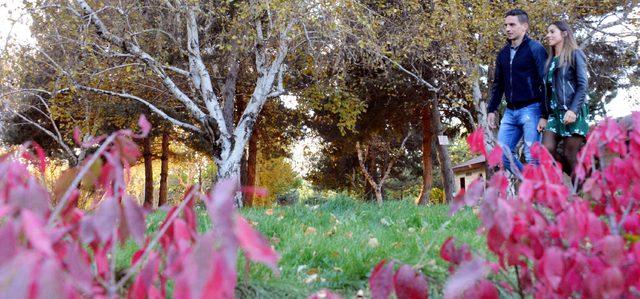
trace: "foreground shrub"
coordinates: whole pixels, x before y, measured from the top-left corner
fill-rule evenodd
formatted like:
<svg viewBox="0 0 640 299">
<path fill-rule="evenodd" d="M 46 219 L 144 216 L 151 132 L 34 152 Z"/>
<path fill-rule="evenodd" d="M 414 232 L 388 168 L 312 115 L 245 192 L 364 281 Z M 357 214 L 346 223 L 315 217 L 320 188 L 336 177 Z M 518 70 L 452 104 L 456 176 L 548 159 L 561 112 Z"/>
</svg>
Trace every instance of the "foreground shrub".
<svg viewBox="0 0 640 299">
<path fill-rule="evenodd" d="M 450 276 L 444 285 L 444 298 L 498 298 L 499 291 L 521 297 L 550 298 L 640 298 L 640 183 L 640 112 L 632 113 L 631 129 L 624 127 L 609 118 L 599 125 L 589 134 L 586 144 L 579 153 L 575 179 L 569 187 L 564 183 L 562 168 L 540 144 L 534 145 L 531 150 L 533 157 L 539 160 L 539 165 L 527 165 L 517 195 L 509 195 L 508 189 L 509 181 L 504 171 L 497 171 L 487 183 L 480 177 L 459 193 L 451 204 L 452 214 L 464 206 L 476 207 L 482 224 L 478 231 L 486 235 L 487 252 L 496 255 L 497 263 L 489 262 L 478 254 L 474 254 L 466 244 L 457 245 L 452 237 L 442 244 L 440 256 L 450 264 Z M 491 167 L 499 164 L 502 151 L 499 146 L 488 152 L 481 127 L 467 138 L 473 152 L 484 154 Z M 372 279 L 380 276 L 379 266 L 372 272 L 371 289 L 374 298 L 388 298 L 394 287 L 388 273 L 385 279 Z M 411 295 L 396 292 L 398 298 L 425 298 L 429 295 L 424 291 Z M 413 282 L 412 287 L 417 288 L 424 283 Z"/>
<path fill-rule="evenodd" d="M 142 116 L 139 122 L 142 134 L 135 134 L 129 130 L 121 130 L 109 136 L 102 136 L 80 144 L 79 134 L 75 134 L 76 142 L 85 147 L 98 147 L 78 169 L 78 175 L 69 182 L 66 190 L 52 207 L 50 194 L 29 171 L 24 161 L 33 163 L 41 174 L 45 172 L 46 160 L 42 150 L 35 144 L 27 144 L 17 151 L 0 157 L 0 274 L 0 298 L 75 298 L 84 297 L 107 298 L 121 297 L 138 298 L 166 298 L 168 281 L 174 284 L 173 298 L 230 298 L 234 296 L 237 279 L 236 267 L 238 250 L 242 249 L 249 260 L 265 264 L 277 272 L 278 255 L 252 226 L 235 211 L 232 199 L 239 188 L 230 181 L 221 182 L 208 194 L 199 193 L 197 187 L 187 188 L 183 200 L 168 212 L 157 233 L 146 236 L 145 212 L 126 191 L 129 166 L 141 155 L 132 139 L 145 137 L 151 126 Z M 130 239 L 134 241 L 142 248 L 133 255 L 130 267 L 116 274 L 115 251 L 118 245 Z M 95 184 L 97 204 L 92 212 L 84 212 L 74 206 L 79 197 L 78 184 Z M 212 230 L 198 235 L 194 203 L 197 198 L 205 203 L 213 225 Z"/>
<path fill-rule="evenodd" d="M 47 165 L 42 150 L 36 145 L 27 145 L 14 154 L 0 157 L 0 262 L 0 297 L 14 298 L 35 297 L 166 297 L 168 282 L 174 283 L 175 298 L 233 298 L 237 279 L 236 267 L 238 250 L 242 249 L 249 260 L 266 264 L 277 272 L 278 255 L 246 220 L 235 212 L 232 199 L 238 188 L 230 182 L 221 182 L 208 194 L 197 193 L 198 188 L 188 188 L 180 205 L 170 210 L 157 233 L 145 237 L 145 213 L 126 192 L 128 165 L 140 155 L 130 138 L 140 138 L 149 131 L 148 123 L 142 118 L 140 124 L 144 131 L 139 136 L 126 130 L 87 142 L 82 146 L 101 146 L 79 168 L 78 175 L 52 208 L 48 192 L 17 158 L 32 162 L 41 173 Z M 480 178 L 459 193 L 451 204 L 452 214 L 464 206 L 476 207 L 482 224 L 479 231 L 486 236 L 487 252 L 495 255 L 496 264 L 449 237 L 442 245 L 439 256 L 450 264 L 450 275 L 442 290 L 445 298 L 497 298 L 500 293 L 547 298 L 585 297 L 590 298 L 640 298 L 640 205 L 640 134 L 640 113 L 633 113 L 633 130 L 628 130 L 612 120 L 606 120 L 589 134 L 586 144 L 579 154 L 575 180 L 571 186 L 565 185 L 561 168 L 541 145 L 533 146 L 532 153 L 540 165 L 526 165 L 517 195 L 507 193 L 509 183 L 504 171 L 498 171 L 487 183 Z M 381 261 L 371 272 L 369 280 L 372 298 L 428 298 L 429 290 L 426 277 L 417 269 L 396 261 Z M 83 179 L 96 186 L 99 203 L 93 212 L 85 213 L 74 207 L 79 193 L 75 186 Z M 132 258 L 131 268 L 115 273 L 115 245 L 131 239 L 142 247 Z M 502 153 L 499 146 L 488 152 L 481 129 L 468 137 L 472 151 L 484 154 L 490 165 L 498 165 Z M 199 197 L 206 205 L 213 227 L 209 232 L 198 234 L 193 201 Z M 309 298 L 340 298 L 329 290 L 322 290 Z"/>
<path fill-rule="evenodd" d="M 481 231 L 486 234 L 488 250 L 497 256 L 499 263 L 492 268 L 494 274 L 516 272 L 514 281 L 496 281 L 496 285 L 502 286 L 507 292 L 514 292 L 523 296 L 530 294 L 537 298 L 555 298 L 578 297 L 601 298 L 640 297 L 640 229 L 640 185 L 633 182 L 640 182 L 640 113 L 633 113 L 632 118 L 632 128 L 623 128 L 615 120 L 607 119 L 589 134 L 586 144 L 579 154 L 575 180 L 571 186 L 564 185 L 561 167 L 541 145 L 532 146 L 532 155 L 539 160 L 539 165 L 526 167 L 523 174 L 524 178 L 516 196 L 509 196 L 506 191 L 508 182 L 504 172 L 497 172 L 488 183 L 478 179 L 457 196 L 452 206 L 452 212 L 465 205 L 472 206 L 479 205 L 479 216 L 482 222 Z M 486 154 L 482 131 L 476 131 L 469 138 L 471 149 Z M 485 272 L 468 277 L 468 288 L 476 287 L 484 281 Z M 460 294 L 463 290 L 458 289 L 453 294 Z M 474 262 L 467 258 L 467 263 Z"/>
<path fill-rule="evenodd" d="M 632 128 L 623 128 L 615 120 L 607 119 L 589 134 L 586 144 L 579 154 L 575 180 L 571 186 L 564 185 L 561 167 L 541 145 L 532 147 L 532 154 L 540 161 L 538 166 L 527 166 L 523 174 L 524 178 L 516 197 L 506 195 L 507 180 L 503 171 L 494 175 L 486 186 L 481 180 L 472 183 L 466 191 L 457 196 L 452 211 L 463 205 L 473 205 L 479 201 L 479 215 L 482 222 L 482 229 L 487 237 L 487 248 L 498 257 L 500 271 L 507 271 L 512 267 L 517 274 L 513 289 L 506 288 L 522 295 L 531 294 L 538 298 L 581 297 L 599 298 L 640 297 L 640 245 L 637 241 L 640 236 L 640 185 L 632 183 L 640 181 L 640 113 L 633 113 L 632 118 Z M 475 138 L 478 142 L 470 145 L 476 149 L 483 146 L 481 138 Z M 482 136 L 480 131 L 473 134 Z"/>
</svg>

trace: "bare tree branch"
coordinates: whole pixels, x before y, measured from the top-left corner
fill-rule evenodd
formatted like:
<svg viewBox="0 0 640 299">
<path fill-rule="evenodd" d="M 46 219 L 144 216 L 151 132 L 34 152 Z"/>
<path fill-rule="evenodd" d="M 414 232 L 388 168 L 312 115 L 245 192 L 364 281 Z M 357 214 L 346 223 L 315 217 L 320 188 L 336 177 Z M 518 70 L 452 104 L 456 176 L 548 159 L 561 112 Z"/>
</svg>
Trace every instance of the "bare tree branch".
<svg viewBox="0 0 640 299">
<path fill-rule="evenodd" d="M 58 135 L 22 114 L 9 106 L 7 102 L 4 103 L 4 109 L 15 115 L 29 124 L 37 128 L 44 133 L 49 136 L 57 143 L 58 143 L 65 152 L 69 157 L 69 158 L 77 160 L 78 158 L 71 149 L 62 138 L 58 133 Z M 4 95 L 0 95 L 0 97 L 4 97 Z"/>
<path fill-rule="evenodd" d="M 159 76 L 167 89 L 182 103 L 183 103 L 190 113 L 203 124 L 206 123 L 206 116 L 204 112 L 183 92 L 178 87 L 168 75 L 163 70 L 162 66 L 152 57 L 141 49 L 135 44 L 111 33 L 100 19 L 97 14 L 85 0 L 75 0 L 84 12 L 83 18 L 87 19 L 96 29 L 96 32 L 99 37 L 120 48 L 139 59 L 149 66 L 155 74 Z"/>
<path fill-rule="evenodd" d="M 104 95 L 115 96 L 123 98 L 130 99 L 137 101 L 145 105 L 154 112 L 163 118 L 178 126 L 188 129 L 195 132 L 201 132 L 201 130 L 191 124 L 185 123 L 174 118 L 170 116 L 163 111 L 144 99 L 128 93 L 118 92 L 95 88 L 82 85 L 75 85 L 78 89 Z M 68 91 L 68 89 L 64 89 L 59 91 L 59 92 L 63 93 Z"/>
</svg>

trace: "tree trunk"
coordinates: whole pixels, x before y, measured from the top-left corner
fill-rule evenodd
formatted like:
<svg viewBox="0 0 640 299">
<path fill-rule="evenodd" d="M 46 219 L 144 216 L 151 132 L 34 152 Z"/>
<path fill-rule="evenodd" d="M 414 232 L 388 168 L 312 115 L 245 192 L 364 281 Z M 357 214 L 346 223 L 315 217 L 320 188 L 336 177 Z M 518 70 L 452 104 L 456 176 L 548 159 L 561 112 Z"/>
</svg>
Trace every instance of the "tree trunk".
<svg viewBox="0 0 640 299">
<path fill-rule="evenodd" d="M 248 186 L 247 182 L 248 176 L 248 159 L 247 161 L 248 155 L 248 148 L 243 155 L 240 164 L 240 182 L 241 186 Z M 244 193 L 242 195 L 242 200 L 245 204 L 246 203 L 248 194 Z"/>
<path fill-rule="evenodd" d="M 137 43 L 127 38 L 123 38 L 109 30 L 96 11 L 84 0 L 76 0 L 83 12 L 77 16 L 88 19 L 89 24 L 93 25 L 96 36 L 127 53 L 146 66 L 158 76 L 164 86 L 177 101 L 191 114 L 192 118 L 199 120 L 199 126 L 182 122 L 171 117 L 165 112 L 149 103 L 130 94 L 107 91 L 86 87 L 78 87 L 89 91 L 129 98 L 143 103 L 159 115 L 175 124 L 203 134 L 215 149 L 212 153 L 218 167 L 217 181 L 233 178 L 239 186 L 240 163 L 257 117 L 268 99 L 278 97 L 284 93 L 283 81 L 285 69 L 284 61 L 289 51 L 290 34 L 294 25 L 298 22 L 298 18 L 290 18 L 275 36 L 279 36 L 276 43 L 271 43 L 270 37 L 265 35 L 262 27 L 264 22 L 258 18 L 255 23 L 255 37 L 256 45 L 249 55 L 255 57 L 255 72 L 257 76 L 253 93 L 236 125 L 232 128 L 226 126 L 229 118 L 224 116 L 224 109 L 213 85 L 211 76 L 200 51 L 201 45 L 198 18 L 195 7 L 189 6 L 184 12 L 186 27 L 189 79 L 198 93 L 189 97 L 164 70 L 163 64 L 139 47 Z M 238 191 L 236 198 L 236 206 L 242 206 L 242 199 Z M 228 81 L 228 94 L 230 99 L 233 93 L 231 87 L 233 80 Z M 230 69 L 229 76 L 233 78 L 233 69 Z M 228 99 L 226 107 L 231 107 L 231 103 Z M 201 100 L 204 105 L 196 104 Z M 269 27 L 266 33 L 272 33 Z M 273 48 L 271 44 L 278 44 Z"/>
<path fill-rule="evenodd" d="M 218 171 L 216 177 L 218 182 L 226 180 L 233 180 L 238 190 L 234 197 L 234 204 L 237 208 L 241 208 L 243 205 L 243 201 L 242 194 L 240 190 L 240 164 L 241 156 L 239 157 L 235 156 L 232 160 L 231 158 L 224 161 L 219 166 Z"/>
<path fill-rule="evenodd" d="M 486 102 L 482 99 L 483 97 L 481 92 L 479 79 L 476 79 L 473 83 L 473 101 L 479 125 L 473 129 L 483 128 L 483 133 L 485 142 L 489 149 L 493 149 L 497 144 L 497 129 L 499 126 L 497 124 L 495 129 L 491 129 L 488 125 L 487 118 L 487 106 Z M 494 172 L 494 168 L 490 168 L 486 163 L 485 166 L 485 170 L 487 177 L 486 179 L 490 178 Z M 494 77 L 495 67 L 491 66 L 489 68 L 488 75 L 489 79 Z M 497 116 L 497 122 L 499 123 L 500 119 Z"/>
<path fill-rule="evenodd" d="M 145 208 L 153 208 L 153 180 L 152 165 L 151 142 L 151 138 L 143 138 L 143 153 L 145 172 L 145 182 L 144 203 L 143 204 Z"/>
<path fill-rule="evenodd" d="M 360 168 L 366 180 L 369 184 L 373 190 L 376 201 L 378 204 L 382 204 L 382 200 L 381 183 L 377 183 L 372 174 L 376 171 L 370 167 L 368 170 L 365 165 L 366 161 L 365 160 L 369 153 L 369 148 L 363 149 L 358 141 L 356 144 L 356 151 Z"/>
<path fill-rule="evenodd" d="M 237 43 L 233 40 L 231 43 L 232 50 L 228 58 L 228 67 L 229 69 L 227 74 L 225 83 L 223 87 L 223 101 L 224 99 L 223 111 L 224 117 L 228 130 L 232 130 L 234 123 L 234 113 L 236 93 L 236 84 L 239 70 L 238 47 Z"/>
<path fill-rule="evenodd" d="M 434 134 L 431 120 L 434 108 L 429 105 L 425 105 L 422 109 L 422 125 L 423 133 L 422 150 L 423 154 L 422 159 L 423 173 L 422 188 L 420 194 L 416 200 L 416 203 L 420 205 L 424 205 L 428 203 L 433 181 L 433 164 L 431 152 Z"/>
<path fill-rule="evenodd" d="M 445 194 L 445 198 L 447 202 L 451 202 L 455 188 L 455 178 L 452 169 L 452 165 L 447 145 L 440 145 L 438 141 L 437 150 L 438 154 L 438 158 L 440 165 L 442 175 Z M 438 108 L 438 100 L 437 95 L 432 98 L 432 106 L 434 107 L 432 115 L 432 125 L 435 130 L 435 133 L 439 135 L 443 132 L 442 128 L 440 112 Z"/>
<path fill-rule="evenodd" d="M 168 177 L 169 141 L 169 133 L 165 131 L 162 136 L 162 147 L 161 162 L 161 166 L 159 194 L 158 206 L 164 206 L 167 202 L 167 183 Z"/>
<path fill-rule="evenodd" d="M 257 127 L 254 127 L 254 131 L 250 140 L 249 141 L 247 163 L 247 186 L 255 186 L 257 182 L 257 164 L 258 144 L 259 132 Z M 254 194 L 248 193 L 245 197 L 245 206 L 252 206 L 254 199 Z"/>
<path fill-rule="evenodd" d="M 379 184 L 374 187 L 376 201 L 378 205 L 382 205 L 383 201 L 383 197 L 382 186 L 383 185 Z"/>
<path fill-rule="evenodd" d="M 376 198 L 375 192 L 375 188 L 370 184 L 368 184 L 369 188 L 367 190 L 368 197 L 367 198 L 368 201 L 374 201 Z M 369 159 L 369 170 L 375 172 L 376 167 L 376 164 L 375 159 Z M 375 177 L 375 173 L 371 174 Z"/>
<path fill-rule="evenodd" d="M 198 183 L 200 191 L 204 190 L 203 189 L 202 171 L 202 167 L 199 163 L 198 165 Z"/>
</svg>

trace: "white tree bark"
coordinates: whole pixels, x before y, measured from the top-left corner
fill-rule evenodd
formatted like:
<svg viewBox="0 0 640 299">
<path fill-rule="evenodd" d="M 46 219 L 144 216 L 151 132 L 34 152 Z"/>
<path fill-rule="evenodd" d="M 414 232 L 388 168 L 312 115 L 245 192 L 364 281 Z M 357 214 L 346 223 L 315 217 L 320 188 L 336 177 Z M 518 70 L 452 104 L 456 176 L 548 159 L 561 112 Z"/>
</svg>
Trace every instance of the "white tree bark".
<svg viewBox="0 0 640 299">
<path fill-rule="evenodd" d="M 225 120 L 223 104 L 214 89 L 211 76 L 201 54 L 200 33 L 196 7 L 174 7 L 182 4 L 166 2 L 170 8 L 184 13 L 186 21 L 187 47 L 189 70 L 185 71 L 177 67 L 164 65 L 142 49 L 136 42 L 113 34 L 101 19 L 99 15 L 85 0 L 75 0 L 76 4 L 81 8 L 81 16 L 93 26 L 98 37 L 116 47 L 145 65 L 159 78 L 164 86 L 189 112 L 193 118 L 198 120 L 198 124 L 191 124 L 176 120 L 148 101 L 129 93 L 102 90 L 82 85 L 82 90 L 127 98 L 143 103 L 160 116 L 176 125 L 204 134 L 213 144 L 219 146 L 219 153 L 214 158 L 218 166 L 217 180 L 239 176 L 240 163 L 244 149 L 251 135 L 255 121 L 268 98 L 280 96 L 284 91 L 282 80 L 285 69 L 284 61 L 289 51 L 290 33 L 297 20 L 293 18 L 279 31 L 276 48 L 267 48 L 262 28 L 262 19 L 257 17 L 255 23 L 256 36 L 255 53 L 255 68 L 258 75 L 253 93 L 236 126 Z M 191 85 L 197 92 L 198 98 L 190 98 L 164 71 L 170 70 L 181 75 L 188 74 Z M 271 37 L 271 33 L 275 30 L 270 17 L 267 33 L 267 39 Z M 224 94 L 224 100 L 228 106 L 234 95 Z M 206 111 L 201 110 L 197 102 L 202 102 Z M 208 46 L 208 54 L 215 50 Z M 231 90 L 230 86 L 225 86 L 225 90 Z M 226 80 L 234 84 L 236 80 Z M 260 5 L 253 1 L 251 5 Z M 229 77 L 235 72 L 230 71 Z"/>
</svg>

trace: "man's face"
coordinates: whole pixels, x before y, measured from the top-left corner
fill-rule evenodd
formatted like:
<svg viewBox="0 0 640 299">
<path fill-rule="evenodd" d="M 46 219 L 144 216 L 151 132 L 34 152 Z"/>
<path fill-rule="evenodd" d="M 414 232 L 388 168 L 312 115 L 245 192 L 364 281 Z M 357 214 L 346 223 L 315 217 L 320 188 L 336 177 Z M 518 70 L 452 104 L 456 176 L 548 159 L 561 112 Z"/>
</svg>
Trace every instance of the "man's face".
<svg viewBox="0 0 640 299">
<path fill-rule="evenodd" d="M 509 40 L 516 40 L 524 36 L 528 28 L 528 24 L 520 22 L 517 16 L 506 16 L 504 25 L 505 27 L 505 32 Z"/>
</svg>

